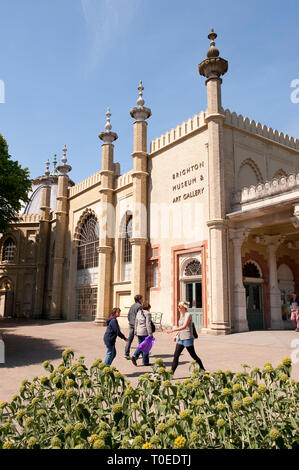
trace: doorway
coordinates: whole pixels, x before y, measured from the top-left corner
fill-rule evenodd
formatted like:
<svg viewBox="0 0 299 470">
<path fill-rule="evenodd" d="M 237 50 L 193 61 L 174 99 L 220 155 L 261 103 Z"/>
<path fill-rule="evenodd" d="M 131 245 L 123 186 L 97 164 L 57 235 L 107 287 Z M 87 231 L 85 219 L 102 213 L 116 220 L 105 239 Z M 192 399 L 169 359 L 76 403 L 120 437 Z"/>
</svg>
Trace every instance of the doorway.
<svg viewBox="0 0 299 470">
<path fill-rule="evenodd" d="M 13 291 L 12 282 L 8 279 L 3 279 L 0 283 L 0 317 L 12 317 L 13 315 Z"/>
<path fill-rule="evenodd" d="M 249 330 L 263 330 L 264 328 L 263 308 L 262 297 L 262 285 L 259 283 L 244 283 L 246 294 L 246 299 L 247 317 Z"/>
<path fill-rule="evenodd" d="M 188 310 L 192 315 L 194 324 L 196 328 L 201 329 L 202 327 L 203 304 L 202 301 L 202 281 L 194 281 L 192 282 L 185 282 L 185 298 L 188 303 L 189 301 L 190 306 Z"/>
</svg>

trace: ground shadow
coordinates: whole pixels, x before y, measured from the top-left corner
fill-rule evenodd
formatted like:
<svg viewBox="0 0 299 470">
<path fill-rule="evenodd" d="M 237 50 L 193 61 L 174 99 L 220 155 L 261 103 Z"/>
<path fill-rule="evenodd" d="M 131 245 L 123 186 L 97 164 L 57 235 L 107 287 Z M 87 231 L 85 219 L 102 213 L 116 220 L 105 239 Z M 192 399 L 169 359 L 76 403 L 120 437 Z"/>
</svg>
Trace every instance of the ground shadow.
<svg viewBox="0 0 299 470">
<path fill-rule="evenodd" d="M 58 347 L 51 341 L 47 339 L 43 339 L 35 337 L 12 334 L 5 332 L 5 364 L 0 364 L 0 369 L 19 367 L 34 364 L 39 364 L 47 360 L 52 360 L 60 358 L 64 349 L 65 348 Z"/>
<path fill-rule="evenodd" d="M 59 324 L 70 323 L 70 321 L 66 320 L 54 320 L 38 319 L 14 318 L 11 317 L 7 318 L 0 318 L 0 333 L 2 329 L 4 333 L 5 329 L 29 326 L 44 326 L 48 325 Z"/>
</svg>

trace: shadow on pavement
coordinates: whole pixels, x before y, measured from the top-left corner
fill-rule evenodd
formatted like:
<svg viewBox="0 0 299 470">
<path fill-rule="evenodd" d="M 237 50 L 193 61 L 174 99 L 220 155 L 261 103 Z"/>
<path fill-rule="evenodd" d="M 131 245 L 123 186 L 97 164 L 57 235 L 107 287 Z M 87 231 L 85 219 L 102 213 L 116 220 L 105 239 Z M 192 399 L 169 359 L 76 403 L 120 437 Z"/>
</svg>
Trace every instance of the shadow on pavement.
<svg viewBox="0 0 299 470">
<path fill-rule="evenodd" d="M 11 368 L 35 364 L 39 364 L 47 360 L 51 360 L 60 358 L 64 349 L 56 346 L 52 341 L 35 337 L 11 334 L 7 332 L 5 334 L 5 364 L 0 364 L 0 370 L 6 368 Z"/>
<path fill-rule="evenodd" d="M 57 324 L 61 324 L 70 323 L 69 321 L 63 320 L 51 320 L 39 319 L 9 318 L 0 318 L 0 331 L 3 330 L 4 333 L 5 329 L 21 327 L 28 326 L 43 326 Z"/>
</svg>

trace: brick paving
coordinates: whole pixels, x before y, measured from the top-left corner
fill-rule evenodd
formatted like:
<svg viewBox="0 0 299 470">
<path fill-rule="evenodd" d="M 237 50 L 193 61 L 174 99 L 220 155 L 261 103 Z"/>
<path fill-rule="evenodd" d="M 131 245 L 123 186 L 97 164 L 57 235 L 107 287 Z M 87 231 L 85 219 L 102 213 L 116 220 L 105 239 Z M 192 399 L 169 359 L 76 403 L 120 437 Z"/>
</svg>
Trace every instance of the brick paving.
<svg viewBox="0 0 299 470">
<path fill-rule="evenodd" d="M 13 394 L 17 393 L 23 379 L 31 380 L 35 376 L 46 375 L 41 363 L 48 359 L 56 367 L 61 361 L 62 351 L 66 348 L 73 349 L 75 357 L 84 356 L 86 365 L 90 366 L 97 357 L 104 359 L 106 349 L 102 339 L 106 328 L 97 326 L 93 322 L 35 321 L 15 321 L 1 320 L 0 325 L 0 332 L 4 336 L 6 363 L 0 365 L 0 401 L 10 401 Z M 299 333 L 288 330 L 279 331 L 269 330 L 233 334 L 225 336 L 200 335 L 195 342 L 195 348 L 206 369 L 212 371 L 219 369 L 229 369 L 235 372 L 242 369 L 240 364 L 245 363 L 251 366 L 262 367 L 265 362 L 270 362 L 275 366 L 280 362 L 284 356 L 292 356 L 296 361 L 293 366 L 292 375 L 294 379 L 299 380 Z M 117 338 L 117 357 L 112 364 L 128 377 L 134 386 L 137 382 L 139 375 L 150 369 L 150 367 L 144 367 L 139 359 L 137 368 L 129 361 L 123 357 L 125 342 Z M 166 365 L 170 367 L 175 346 L 171 337 L 164 332 L 157 331 L 155 335 L 156 341 L 150 357 L 151 364 L 158 357 L 162 357 Z M 174 377 L 176 380 L 189 377 L 189 365 L 191 358 L 185 349 Z M 135 338 L 131 352 L 133 352 L 138 343 Z M 124 334 L 128 334 L 128 330 L 123 329 Z"/>
</svg>

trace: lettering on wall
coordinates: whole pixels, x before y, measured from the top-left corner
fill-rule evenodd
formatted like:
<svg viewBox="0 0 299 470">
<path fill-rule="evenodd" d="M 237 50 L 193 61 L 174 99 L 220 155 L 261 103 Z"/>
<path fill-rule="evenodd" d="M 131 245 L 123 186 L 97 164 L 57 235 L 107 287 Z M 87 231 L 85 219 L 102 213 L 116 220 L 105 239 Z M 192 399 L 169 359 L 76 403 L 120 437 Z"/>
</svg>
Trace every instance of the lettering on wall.
<svg viewBox="0 0 299 470">
<path fill-rule="evenodd" d="M 182 169 L 179 171 L 172 174 L 172 181 L 173 203 L 185 201 L 190 198 L 201 196 L 204 192 L 205 187 L 204 166 L 204 161 L 194 164 Z"/>
</svg>

